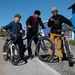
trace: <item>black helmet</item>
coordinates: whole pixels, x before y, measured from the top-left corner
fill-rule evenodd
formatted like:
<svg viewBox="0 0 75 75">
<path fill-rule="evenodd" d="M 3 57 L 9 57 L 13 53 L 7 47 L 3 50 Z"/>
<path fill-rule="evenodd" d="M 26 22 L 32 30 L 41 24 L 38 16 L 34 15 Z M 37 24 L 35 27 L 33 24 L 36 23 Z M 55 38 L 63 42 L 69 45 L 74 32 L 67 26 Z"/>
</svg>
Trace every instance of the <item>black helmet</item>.
<svg viewBox="0 0 75 75">
<path fill-rule="evenodd" d="M 37 9 L 34 13 L 34 14 L 41 15 L 41 12 L 38 10 Z"/>
<path fill-rule="evenodd" d="M 16 14 L 14 17 L 14 18 L 19 17 L 21 20 L 21 15 L 20 14 Z"/>
</svg>

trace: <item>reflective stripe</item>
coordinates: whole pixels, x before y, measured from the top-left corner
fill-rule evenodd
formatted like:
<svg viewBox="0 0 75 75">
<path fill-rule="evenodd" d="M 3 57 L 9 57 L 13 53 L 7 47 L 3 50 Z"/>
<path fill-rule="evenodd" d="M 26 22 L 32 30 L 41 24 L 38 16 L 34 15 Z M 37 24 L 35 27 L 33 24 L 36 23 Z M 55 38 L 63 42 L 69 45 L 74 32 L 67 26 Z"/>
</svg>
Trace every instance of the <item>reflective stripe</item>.
<svg viewBox="0 0 75 75">
<path fill-rule="evenodd" d="M 3 52 L 3 55 L 7 55 L 7 53 L 5 52 Z"/>
</svg>

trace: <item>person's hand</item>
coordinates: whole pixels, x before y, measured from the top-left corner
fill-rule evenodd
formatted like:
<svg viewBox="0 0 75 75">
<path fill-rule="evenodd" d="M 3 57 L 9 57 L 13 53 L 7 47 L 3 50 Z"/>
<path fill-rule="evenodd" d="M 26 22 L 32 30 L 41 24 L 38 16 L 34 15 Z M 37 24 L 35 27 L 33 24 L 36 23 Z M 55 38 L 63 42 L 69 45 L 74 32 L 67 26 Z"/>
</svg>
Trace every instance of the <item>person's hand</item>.
<svg viewBox="0 0 75 75">
<path fill-rule="evenodd" d="M 39 26 L 39 29 L 42 29 L 42 26 Z"/>
<path fill-rule="evenodd" d="M 52 18 L 50 18 L 50 21 L 54 21 L 54 19 Z"/>
<path fill-rule="evenodd" d="M 1 31 L 6 32 L 6 30 L 4 29 Z"/>
<path fill-rule="evenodd" d="M 20 33 L 23 33 L 23 30 L 20 30 Z"/>
<path fill-rule="evenodd" d="M 69 27 L 70 30 L 74 29 L 72 28 L 74 27 Z"/>
<path fill-rule="evenodd" d="M 31 28 L 31 25 L 28 25 L 28 28 Z"/>
</svg>

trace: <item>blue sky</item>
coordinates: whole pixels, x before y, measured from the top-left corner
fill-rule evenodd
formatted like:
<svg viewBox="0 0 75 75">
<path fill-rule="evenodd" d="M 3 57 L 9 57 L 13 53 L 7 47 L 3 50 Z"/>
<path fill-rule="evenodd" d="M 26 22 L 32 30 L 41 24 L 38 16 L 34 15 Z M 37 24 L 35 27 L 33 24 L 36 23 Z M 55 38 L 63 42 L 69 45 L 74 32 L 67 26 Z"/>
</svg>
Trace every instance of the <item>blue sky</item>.
<svg viewBox="0 0 75 75">
<path fill-rule="evenodd" d="M 44 21 L 48 19 L 52 16 L 51 9 L 53 7 L 57 7 L 59 11 L 59 14 L 61 14 L 68 18 L 72 16 L 72 11 L 71 10 L 67 10 L 68 7 L 75 2 L 75 0 L 0 0 L 0 28 L 3 24 L 3 26 L 14 20 L 14 15 L 17 13 L 21 15 L 22 17 L 21 21 L 20 21 L 22 24 L 24 29 L 26 20 L 30 15 L 33 15 L 34 11 L 37 9 L 41 11 L 41 16 L 39 16 L 43 19 L 41 20 Z"/>
</svg>

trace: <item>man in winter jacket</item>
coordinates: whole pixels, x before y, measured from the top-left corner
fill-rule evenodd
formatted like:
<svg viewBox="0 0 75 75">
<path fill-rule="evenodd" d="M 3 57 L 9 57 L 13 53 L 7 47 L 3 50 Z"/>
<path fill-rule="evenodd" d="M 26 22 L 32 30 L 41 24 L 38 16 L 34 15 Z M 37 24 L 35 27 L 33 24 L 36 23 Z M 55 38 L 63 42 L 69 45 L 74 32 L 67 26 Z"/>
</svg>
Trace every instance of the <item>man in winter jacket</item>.
<svg viewBox="0 0 75 75">
<path fill-rule="evenodd" d="M 38 28 L 43 28 L 44 27 L 41 19 L 39 16 L 41 15 L 41 12 L 38 10 L 37 10 L 33 13 L 35 14 L 31 16 L 27 19 L 26 23 L 27 29 L 27 37 L 28 35 L 27 43 L 29 44 L 30 41 L 33 36 L 35 36 L 35 38 L 33 39 L 36 45 L 38 40 L 37 34 L 38 32 Z M 28 49 L 28 54 L 30 59 L 32 59 L 32 55 L 31 44 L 30 45 Z M 36 52 L 35 55 L 36 57 Z"/>
<path fill-rule="evenodd" d="M 65 23 L 69 25 L 69 29 L 72 30 L 73 25 L 72 24 L 70 21 L 71 20 L 69 20 L 63 16 L 58 14 L 58 9 L 55 7 L 52 8 L 52 12 L 53 16 L 48 20 L 48 27 L 52 27 L 51 28 L 50 38 L 54 44 L 55 39 L 56 37 L 57 42 L 58 54 L 59 62 L 63 61 L 62 60 L 62 55 L 61 42 L 61 32 L 56 31 L 59 30 L 63 29 L 62 28 L 62 23 Z M 52 54 L 52 50 L 51 49 L 50 54 Z"/>
</svg>

